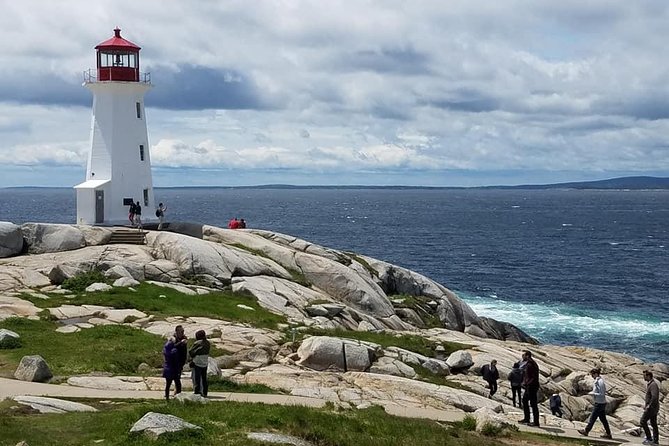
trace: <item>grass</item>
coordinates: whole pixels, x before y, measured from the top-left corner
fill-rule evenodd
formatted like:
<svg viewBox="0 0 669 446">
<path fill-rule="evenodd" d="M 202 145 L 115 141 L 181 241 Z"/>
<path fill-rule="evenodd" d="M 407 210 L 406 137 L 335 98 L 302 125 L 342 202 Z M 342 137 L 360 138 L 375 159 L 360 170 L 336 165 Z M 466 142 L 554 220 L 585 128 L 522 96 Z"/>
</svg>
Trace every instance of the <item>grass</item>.
<svg viewBox="0 0 669 446">
<path fill-rule="evenodd" d="M 473 389 L 466 385 L 460 382 L 448 379 L 447 377 L 443 376 L 436 375 L 424 367 L 418 365 L 414 365 L 410 367 L 412 367 L 417 374 L 420 380 L 423 381 L 442 386 L 450 387 L 456 389 L 463 390 L 469 392 L 475 393 Z"/>
<path fill-rule="evenodd" d="M 278 394 L 282 392 L 271 388 L 262 384 L 238 384 L 227 379 L 210 377 L 208 381 L 209 386 L 208 389 L 211 392 L 225 392 L 242 393 L 265 394 Z"/>
<path fill-rule="evenodd" d="M 74 298 L 68 298 L 62 295 L 51 295 L 49 299 L 41 299 L 25 294 L 21 297 L 28 300 L 41 308 L 57 307 L 64 304 L 77 305 L 92 304 L 124 309 L 136 309 L 160 318 L 165 318 L 171 316 L 179 316 L 190 317 L 195 316 L 216 318 L 229 321 L 247 323 L 255 327 L 276 329 L 277 325 L 286 322 L 285 317 L 270 312 L 259 305 L 254 297 L 244 294 L 228 292 L 214 292 L 203 295 L 187 295 L 172 289 L 147 283 L 141 283 L 134 292 L 124 287 L 116 287 L 108 291 L 91 293 L 78 293 Z M 255 311 L 246 310 L 236 306 L 240 304 L 252 307 Z"/>
<path fill-rule="evenodd" d="M 293 435 L 320 446 L 502 446 L 498 440 L 480 436 L 456 426 L 446 426 L 432 421 L 394 417 L 377 407 L 361 410 L 334 411 L 331 407 L 313 409 L 297 406 L 282 406 L 229 402 L 219 402 L 202 405 L 155 402 L 139 402 L 118 404 L 94 413 L 47 414 L 36 416 L 24 410 L 11 409 L 15 402 L 0 403 L 0 445 L 14 445 L 20 441 L 42 445 L 90 445 L 99 440 L 106 445 L 161 445 L 174 444 L 207 445 L 213 444 L 230 446 L 267 444 L 248 440 L 245 435 L 250 431 L 272 432 Z M 148 411 L 171 414 L 202 427 L 202 432 L 170 434 L 153 441 L 142 435 L 129 434 L 130 427 Z"/>
<path fill-rule="evenodd" d="M 97 282 L 102 283 L 108 283 L 108 279 L 98 270 L 92 270 L 87 272 L 79 274 L 77 276 L 64 280 L 62 284 L 62 287 L 73 292 L 82 292 L 90 285 Z"/>
<path fill-rule="evenodd" d="M 399 335 L 383 332 L 366 332 L 350 331 L 342 329 L 327 330 L 322 329 L 311 328 L 302 333 L 317 336 L 329 336 L 371 342 L 380 345 L 385 348 L 393 346 L 412 351 L 428 357 L 434 357 L 434 351 L 437 344 L 426 339 L 420 336 L 403 334 Z M 458 350 L 469 349 L 470 345 L 453 342 L 441 343 L 444 346 L 446 355 Z"/>
<path fill-rule="evenodd" d="M 76 333 L 67 334 L 54 332 L 58 325 L 52 321 L 39 320 L 35 321 L 22 318 L 9 318 L 0 322 L 0 328 L 7 328 L 20 334 L 22 343 L 19 348 L 8 350 L 0 350 L 0 372 L 13 373 L 24 355 L 41 355 L 46 361 L 54 375 L 67 375 L 83 374 L 95 371 L 110 372 L 116 374 L 135 374 L 138 365 L 143 362 L 153 367 L 159 367 L 163 364 L 161 351 L 164 340 L 159 336 L 137 329 L 125 326 L 108 325 L 82 330 Z"/>
</svg>

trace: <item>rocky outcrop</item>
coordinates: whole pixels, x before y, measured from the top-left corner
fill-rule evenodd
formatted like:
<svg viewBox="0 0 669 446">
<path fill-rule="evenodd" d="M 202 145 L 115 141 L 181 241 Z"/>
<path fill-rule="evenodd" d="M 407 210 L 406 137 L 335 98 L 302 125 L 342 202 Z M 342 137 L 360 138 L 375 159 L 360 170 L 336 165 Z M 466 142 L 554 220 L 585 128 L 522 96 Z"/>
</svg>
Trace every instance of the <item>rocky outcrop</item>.
<svg viewBox="0 0 669 446">
<path fill-rule="evenodd" d="M 21 226 L 21 229 L 28 248 L 28 252 L 32 254 L 36 254 L 74 250 L 86 246 L 85 237 L 81 230 L 71 225 L 57 224 L 27 223 Z"/>
<path fill-rule="evenodd" d="M 97 412 L 97 409 L 91 406 L 85 404 L 54 398 L 30 396 L 17 396 L 12 399 L 21 404 L 30 406 L 41 413 L 56 413 L 79 412 Z"/>
<path fill-rule="evenodd" d="M 0 258 L 13 256 L 19 254 L 23 248 L 23 235 L 20 227 L 10 222 L 0 222 Z"/>
</svg>

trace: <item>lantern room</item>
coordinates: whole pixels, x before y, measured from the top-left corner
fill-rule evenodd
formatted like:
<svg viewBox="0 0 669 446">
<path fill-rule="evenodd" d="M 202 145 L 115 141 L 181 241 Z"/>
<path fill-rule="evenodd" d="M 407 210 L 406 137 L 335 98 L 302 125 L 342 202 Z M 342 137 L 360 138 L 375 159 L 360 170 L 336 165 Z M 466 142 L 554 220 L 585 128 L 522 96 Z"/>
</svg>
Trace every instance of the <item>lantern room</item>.
<svg viewBox="0 0 669 446">
<path fill-rule="evenodd" d="M 136 82 L 140 82 L 139 61 L 139 52 L 141 48 L 129 41 L 121 37 L 121 29 L 115 28 L 113 37 L 101 43 L 95 47 L 97 54 L 97 81 L 115 81 Z"/>
</svg>

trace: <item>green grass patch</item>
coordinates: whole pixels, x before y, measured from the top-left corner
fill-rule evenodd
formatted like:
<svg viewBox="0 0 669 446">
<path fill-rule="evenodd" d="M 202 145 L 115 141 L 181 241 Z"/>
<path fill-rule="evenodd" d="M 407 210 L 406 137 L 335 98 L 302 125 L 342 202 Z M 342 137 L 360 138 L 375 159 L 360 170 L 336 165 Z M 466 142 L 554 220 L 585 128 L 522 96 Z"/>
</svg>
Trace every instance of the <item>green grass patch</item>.
<svg viewBox="0 0 669 446">
<path fill-rule="evenodd" d="M 425 420 L 400 418 L 389 415 L 377 407 L 364 410 L 335 411 L 331 408 L 313 409 L 297 406 L 282 406 L 231 402 L 225 401 L 203 405 L 156 402 L 138 402 L 115 405 L 96 413 L 78 413 L 33 415 L 21 410 L 12 410 L 8 404 L 0 405 L 0 429 L 3 433 L 0 444 L 12 446 L 21 441 L 37 445 L 89 445 L 101 439 L 104 445 L 164 445 L 173 444 L 242 446 L 267 444 L 247 440 L 246 434 L 252 431 L 271 432 L 293 435 L 319 446 L 502 446 L 498 440 L 477 435 L 459 428 Z M 162 436 L 157 440 L 149 440 L 143 435 L 129 434 L 130 427 L 148 411 L 171 414 L 202 427 L 203 431 Z"/>
<path fill-rule="evenodd" d="M 346 254 L 352 259 L 361 265 L 367 270 L 371 277 L 378 277 L 378 272 L 373 268 L 371 266 L 368 262 L 361 257 L 351 252 L 347 252 L 344 254 Z"/>
<path fill-rule="evenodd" d="M 209 378 L 209 392 L 225 392 L 242 393 L 265 394 L 277 394 L 282 393 L 276 390 L 262 384 L 239 384 L 224 378 Z"/>
<path fill-rule="evenodd" d="M 366 332 L 350 331 L 342 329 L 327 330 L 314 328 L 310 328 L 304 332 L 300 333 L 302 338 L 307 334 L 317 336 L 327 336 L 358 340 L 378 344 L 385 348 L 393 346 L 412 351 L 428 357 L 434 357 L 434 352 L 437 344 L 426 339 L 420 336 L 407 334 L 398 335 L 386 332 Z M 446 355 L 458 350 L 471 348 L 471 346 L 454 342 L 440 343 L 444 346 Z M 286 339 L 287 342 L 292 339 Z"/>
<path fill-rule="evenodd" d="M 115 287 L 109 291 L 90 293 L 78 293 L 74 298 L 67 298 L 61 295 L 53 295 L 48 299 L 39 299 L 26 294 L 24 298 L 32 302 L 37 306 L 43 308 L 56 307 L 64 304 L 77 305 L 100 305 L 123 309 L 136 309 L 160 318 L 165 318 L 170 316 L 199 317 L 210 317 L 230 321 L 246 323 L 259 328 L 276 328 L 278 323 L 286 323 L 285 317 L 270 312 L 259 305 L 254 297 L 245 294 L 228 292 L 217 292 L 201 295 L 187 295 L 173 289 L 142 282 L 133 292 L 124 287 Z M 240 304 L 252 307 L 256 311 L 246 310 L 236 306 Z"/>
<path fill-rule="evenodd" d="M 477 423 L 476 419 L 474 416 L 470 415 L 466 415 L 459 424 L 459 425 L 463 430 L 468 431 L 475 431 Z"/>
<path fill-rule="evenodd" d="M 466 385 L 457 381 L 452 380 L 445 376 L 436 375 L 430 371 L 426 368 L 418 365 L 412 365 L 412 367 L 417 374 L 420 380 L 423 381 L 442 386 L 450 387 L 456 389 L 463 390 L 469 392 L 476 393 L 473 389 Z"/>
<path fill-rule="evenodd" d="M 0 328 L 6 328 L 20 334 L 22 343 L 19 348 L 8 350 L 0 350 L 0 371 L 9 374 L 13 373 L 24 355 L 40 355 L 46 360 L 54 375 L 72 375 L 98 371 L 110 372 L 116 374 L 135 374 L 138 365 L 144 361 L 152 367 L 159 367 L 163 364 L 161 351 L 164 341 L 162 337 L 140 330 L 125 326 L 109 325 L 95 327 L 68 334 L 54 332 L 58 325 L 52 321 L 32 320 L 21 318 L 9 318 L 0 322 Z"/>
</svg>

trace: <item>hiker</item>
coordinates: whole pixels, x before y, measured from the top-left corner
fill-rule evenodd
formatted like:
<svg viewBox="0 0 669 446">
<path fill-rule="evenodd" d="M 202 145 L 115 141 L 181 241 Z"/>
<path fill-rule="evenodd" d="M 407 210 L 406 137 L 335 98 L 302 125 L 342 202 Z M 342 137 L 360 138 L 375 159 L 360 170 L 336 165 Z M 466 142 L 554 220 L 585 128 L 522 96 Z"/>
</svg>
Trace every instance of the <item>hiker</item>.
<svg viewBox="0 0 669 446">
<path fill-rule="evenodd" d="M 499 373 L 496 366 L 497 362 L 494 358 L 489 365 L 488 363 L 482 367 L 481 371 L 483 378 L 488 384 L 489 389 L 490 389 L 488 397 L 490 400 L 496 392 L 498 387 L 497 382 L 499 378 Z"/>
<path fill-rule="evenodd" d="M 519 408 L 521 405 L 521 387 L 523 379 L 523 372 L 520 368 L 520 362 L 513 363 L 513 367 L 508 376 L 512 392 L 512 399 L 513 407 L 516 407 L 516 398 L 517 396 L 518 406 Z"/>
<path fill-rule="evenodd" d="M 156 213 L 155 213 L 159 220 L 159 223 L 157 229 L 161 231 L 164 221 L 164 214 L 167 209 L 167 207 L 161 202 L 156 210 Z"/>
<path fill-rule="evenodd" d="M 241 218 L 241 220 L 239 222 L 238 228 L 243 229 L 247 228 L 246 227 L 246 223 L 244 218 Z"/>
<path fill-rule="evenodd" d="M 187 340 L 182 326 L 178 325 L 175 329 L 175 333 L 168 339 L 163 348 L 164 363 L 163 368 L 163 376 L 166 380 L 165 393 L 165 399 L 169 400 L 170 389 L 173 381 L 175 385 L 175 395 L 181 393 L 181 374 L 185 363 L 187 348 Z"/>
<path fill-rule="evenodd" d="M 130 222 L 131 226 L 134 226 L 135 218 L 135 206 L 134 201 L 130 203 L 129 210 L 128 218 Z"/>
<path fill-rule="evenodd" d="M 135 223 L 140 229 L 142 225 L 141 216 L 142 209 L 139 201 L 137 201 L 135 205 L 135 212 L 134 217 Z"/>
<path fill-rule="evenodd" d="M 529 351 L 525 351 L 522 357 L 525 364 L 522 385 L 524 389 L 522 400 L 523 404 L 524 418 L 518 422 L 532 426 L 538 427 L 540 426 L 539 419 L 538 400 L 537 402 L 539 386 L 539 369 L 537 364 L 532 357 L 532 353 Z M 530 407 L 532 410 L 533 422 L 530 422 Z"/>
<path fill-rule="evenodd" d="M 659 410 L 660 383 L 653 377 L 653 372 L 647 370 L 643 372 L 643 379 L 647 382 L 646 389 L 644 411 L 640 420 L 640 424 L 644 431 L 645 435 L 644 445 L 659 445 L 659 435 L 657 421 Z M 649 421 L 652 428 L 652 438 L 648 424 Z"/>
<path fill-rule="evenodd" d="M 194 388 L 194 394 L 198 394 L 204 397 L 207 397 L 208 391 L 208 376 L 207 378 L 208 361 L 210 349 L 210 343 L 206 338 L 206 334 L 204 330 L 198 330 L 195 334 L 196 341 L 189 350 L 189 355 L 191 359 L 191 364 Z"/>
<path fill-rule="evenodd" d="M 239 227 L 239 222 L 237 218 L 235 217 L 229 221 L 228 226 L 229 229 L 238 229 Z"/>
<path fill-rule="evenodd" d="M 601 376 L 601 370 L 598 368 L 593 368 L 590 372 L 591 377 L 594 379 L 593 390 L 588 394 L 594 396 L 594 407 L 587 425 L 585 429 L 579 429 L 578 433 L 587 437 L 598 417 L 603 425 L 605 430 L 605 434 L 601 435 L 601 438 L 612 439 L 610 427 L 606 417 L 606 384 L 604 380 Z"/>
<path fill-rule="evenodd" d="M 549 399 L 549 404 L 551 411 L 552 415 L 562 418 L 563 414 L 561 408 L 561 398 L 559 394 L 557 393 L 553 393 Z"/>
</svg>

